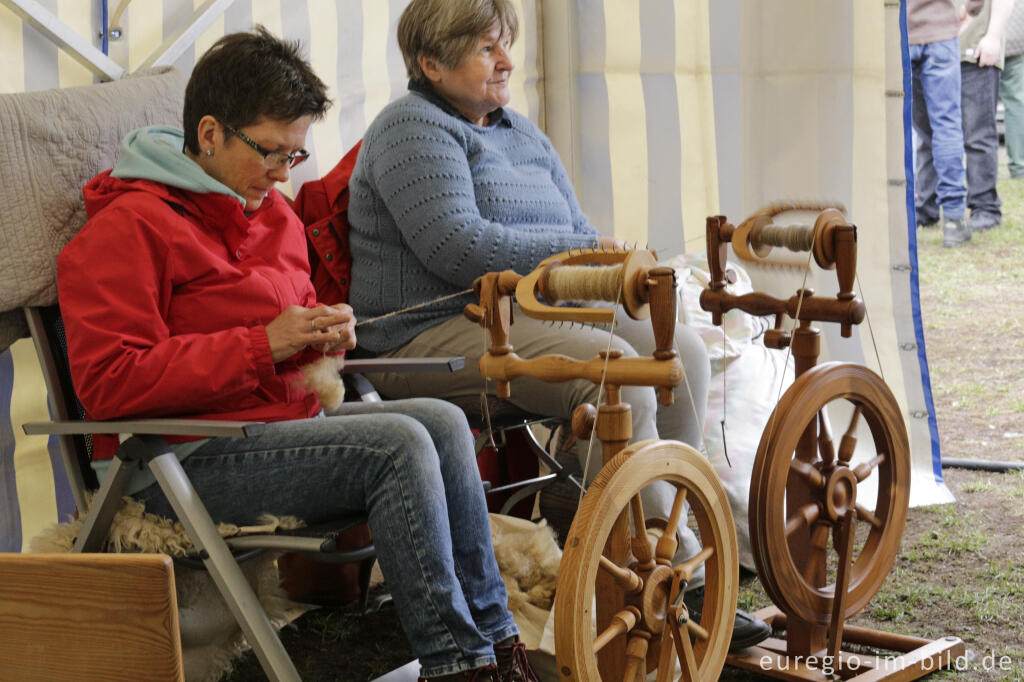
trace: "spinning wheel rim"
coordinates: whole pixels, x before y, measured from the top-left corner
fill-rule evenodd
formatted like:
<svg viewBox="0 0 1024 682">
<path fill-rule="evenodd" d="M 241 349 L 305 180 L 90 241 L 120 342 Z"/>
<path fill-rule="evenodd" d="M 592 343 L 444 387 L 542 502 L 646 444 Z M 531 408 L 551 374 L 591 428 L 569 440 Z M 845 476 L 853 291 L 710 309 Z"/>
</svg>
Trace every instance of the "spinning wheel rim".
<svg viewBox="0 0 1024 682">
<path fill-rule="evenodd" d="M 905 525 L 909 500 L 910 472 L 909 446 L 905 427 L 899 407 L 891 392 L 878 375 L 863 366 L 844 363 L 825 363 L 803 373 L 786 392 L 773 413 L 759 445 L 752 476 L 749 504 L 751 512 L 751 543 L 760 578 L 769 596 L 780 609 L 807 622 L 826 626 L 831 620 L 835 584 L 811 585 L 793 557 L 787 527 L 797 516 L 787 509 L 787 486 L 791 478 L 800 479 L 791 469 L 797 445 L 803 431 L 828 404 L 844 399 L 860 409 L 860 416 L 868 426 L 875 451 L 884 457 L 868 475 L 878 477 L 876 508 L 873 515 L 881 524 L 880 529 L 871 524 L 867 540 L 852 563 L 843 618 L 849 618 L 862 610 L 881 587 L 896 558 Z M 850 479 L 849 470 L 837 465 L 831 470 Z M 818 506 L 823 517 L 832 503 L 827 500 Z M 805 492 L 814 487 L 802 482 Z M 819 451 L 817 463 L 823 462 Z"/>
<path fill-rule="evenodd" d="M 704 547 L 714 546 L 713 556 L 705 561 L 705 607 L 700 626 L 707 626 L 709 636 L 691 647 L 699 667 L 694 679 L 714 679 L 724 666 L 730 640 L 738 591 L 738 545 L 728 499 L 715 472 L 706 459 L 691 447 L 675 441 L 645 441 L 627 447 L 605 465 L 587 491 L 568 534 L 560 567 L 555 599 L 555 643 L 560 679 L 601 680 L 593 648 L 594 640 L 591 625 L 596 606 L 595 597 L 599 563 L 603 548 L 621 511 L 629 509 L 629 501 L 644 485 L 661 479 L 686 489 L 692 515 L 696 518 Z M 658 649 L 652 649 L 647 658 L 648 673 Z"/>
</svg>

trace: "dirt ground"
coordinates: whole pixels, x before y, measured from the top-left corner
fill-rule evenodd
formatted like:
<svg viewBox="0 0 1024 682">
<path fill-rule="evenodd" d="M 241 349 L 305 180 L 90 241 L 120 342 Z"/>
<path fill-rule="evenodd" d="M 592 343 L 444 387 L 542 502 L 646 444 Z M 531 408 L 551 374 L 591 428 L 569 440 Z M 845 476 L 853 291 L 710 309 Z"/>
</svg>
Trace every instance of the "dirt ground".
<svg viewBox="0 0 1024 682">
<path fill-rule="evenodd" d="M 911 509 L 899 556 L 883 588 L 851 623 L 889 631 L 932 638 L 953 634 L 963 639 L 969 651 L 957 670 L 934 673 L 929 679 L 984 680 L 1024 680 L 1024 478 L 1024 472 L 997 473 L 949 467 L 943 471 L 946 483 L 957 500 L 955 504 Z M 1016 462 L 1024 462 L 1024 268 L 1019 264 L 1024 251 L 1024 182 L 1003 177 L 998 188 L 1004 203 L 1004 225 L 977 236 L 963 249 L 943 249 L 938 228 L 918 229 L 921 300 L 932 388 L 943 456 L 948 457 Z M 305 680 L 368 681 L 412 659 L 392 606 L 371 615 L 359 615 L 351 608 L 326 608 L 307 613 L 281 636 Z M 742 583 L 741 605 L 751 611 L 771 604 L 754 577 L 746 577 Z M 265 679 L 251 653 L 236 669 L 232 680 Z M 721 680 L 751 680 L 763 677 L 727 669 Z"/>
</svg>

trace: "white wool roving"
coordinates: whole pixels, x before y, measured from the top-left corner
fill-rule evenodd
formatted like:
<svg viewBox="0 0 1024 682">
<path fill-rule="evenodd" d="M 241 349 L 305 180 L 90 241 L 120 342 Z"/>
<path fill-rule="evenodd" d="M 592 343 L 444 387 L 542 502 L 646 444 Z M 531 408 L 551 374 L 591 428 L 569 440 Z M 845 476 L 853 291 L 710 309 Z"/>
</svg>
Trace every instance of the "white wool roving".
<svg viewBox="0 0 1024 682">
<path fill-rule="evenodd" d="M 344 361 L 344 355 L 327 355 L 309 364 L 302 367 L 306 388 L 316 393 L 323 409 L 328 412 L 338 408 L 343 402 L 345 389 L 340 374 Z"/>
</svg>

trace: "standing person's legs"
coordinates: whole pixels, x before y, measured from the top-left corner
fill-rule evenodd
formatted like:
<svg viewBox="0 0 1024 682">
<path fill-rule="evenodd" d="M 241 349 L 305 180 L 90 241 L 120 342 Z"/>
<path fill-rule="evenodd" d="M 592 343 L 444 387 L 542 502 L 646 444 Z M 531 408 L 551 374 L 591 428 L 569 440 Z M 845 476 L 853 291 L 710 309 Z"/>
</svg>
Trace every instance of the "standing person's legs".
<svg viewBox="0 0 1024 682">
<path fill-rule="evenodd" d="M 926 114 L 931 135 L 930 142 L 932 164 L 936 178 L 935 191 L 943 220 L 959 220 L 964 219 L 966 190 L 963 159 L 964 151 L 963 127 L 961 109 L 960 53 L 957 38 L 923 46 L 924 57 L 920 71 L 920 83 L 927 110 Z"/>
<path fill-rule="evenodd" d="M 1005 143 L 1008 159 L 1009 174 L 1013 178 L 1024 178 L 1024 55 L 1015 55 L 1006 58 L 1000 81 L 999 93 L 1004 105 Z"/>
<path fill-rule="evenodd" d="M 937 200 L 937 191 L 938 177 L 933 166 L 931 143 L 932 132 L 923 87 L 921 75 L 926 57 L 923 46 L 911 44 L 910 49 L 912 69 L 912 119 L 916 142 L 914 157 L 915 173 L 915 194 L 916 220 L 918 226 L 934 224 L 939 220 L 939 210 Z"/>
<path fill-rule="evenodd" d="M 997 67 L 979 67 L 975 64 L 964 62 L 961 66 L 963 127 L 966 158 L 967 194 L 967 204 L 971 211 L 969 223 L 972 230 L 980 230 L 998 226 L 1001 221 L 1001 204 L 996 187 L 998 168 L 998 136 L 995 117 L 998 98 L 1000 71 Z"/>
<path fill-rule="evenodd" d="M 507 597 L 490 549 L 488 522 L 470 437 L 464 419 L 439 402 L 421 401 L 412 404 L 357 407 L 350 410 L 374 412 L 270 424 L 262 435 L 244 439 L 210 439 L 181 463 L 214 520 L 250 524 L 262 513 L 293 515 L 313 523 L 366 510 L 381 568 L 393 594 L 406 635 L 428 678 L 493 664 L 493 640 L 517 632 L 504 605 Z M 174 517 L 161 492 L 153 485 L 136 494 L 153 513 Z M 415 417 L 394 413 L 394 409 L 410 412 Z M 457 508 L 448 508 L 447 500 L 456 500 Z M 481 633 L 485 623 L 492 633 Z M 458 574 L 465 567 L 470 577 Z"/>
</svg>

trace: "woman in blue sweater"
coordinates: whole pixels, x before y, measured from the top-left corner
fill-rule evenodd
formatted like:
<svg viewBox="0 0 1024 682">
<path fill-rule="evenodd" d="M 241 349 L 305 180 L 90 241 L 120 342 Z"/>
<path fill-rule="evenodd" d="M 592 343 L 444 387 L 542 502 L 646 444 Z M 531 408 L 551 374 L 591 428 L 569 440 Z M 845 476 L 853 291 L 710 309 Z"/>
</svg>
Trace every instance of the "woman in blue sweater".
<svg viewBox="0 0 1024 682">
<path fill-rule="evenodd" d="M 525 117 L 509 109 L 510 46 L 517 36 L 518 20 L 510 0 L 412 0 L 399 20 L 398 39 L 410 78 L 409 93 L 383 109 L 366 132 L 350 184 L 349 223 L 353 266 L 350 300 L 359 318 L 368 319 L 431 301 L 436 303 L 368 324 L 360 330 L 361 347 L 384 357 L 467 356 L 466 370 L 450 375 L 374 375 L 378 390 L 390 397 L 432 396 L 464 401 L 478 395 L 485 384 L 475 368 L 486 346 L 480 328 L 461 315 L 472 295 L 459 295 L 484 273 L 510 269 L 525 275 L 551 254 L 582 247 L 625 248 L 620 240 L 599 234 L 582 212 L 564 167 L 547 137 Z M 689 390 L 677 391 L 673 406 L 659 406 L 650 387 L 623 387 L 621 398 L 632 406 L 634 439 L 664 438 L 684 441 L 700 450 L 710 368 L 704 345 L 695 332 L 680 323 L 675 332 Z M 608 331 L 600 329 L 559 329 L 519 314 L 510 332 L 510 342 L 522 358 L 557 352 L 576 357 L 593 357 L 608 347 Z M 523 376 L 512 382 L 511 401 L 526 412 L 567 418 L 582 402 L 596 402 L 598 388 L 586 380 L 554 384 Z M 649 323 L 619 315 L 612 344 L 627 356 L 650 355 L 655 347 Z M 768 636 L 768 626 L 742 613 L 735 624 L 734 646 L 748 646 Z M 676 491 L 667 483 L 646 488 L 644 506 L 667 518 Z M 681 523 L 680 560 L 700 551 L 695 536 Z M 702 570 L 690 584 L 697 587 L 703 582 Z M 600 467 L 596 463 L 586 469 L 592 477 Z M 587 456 L 585 443 L 577 448 L 581 457 Z"/>
</svg>

